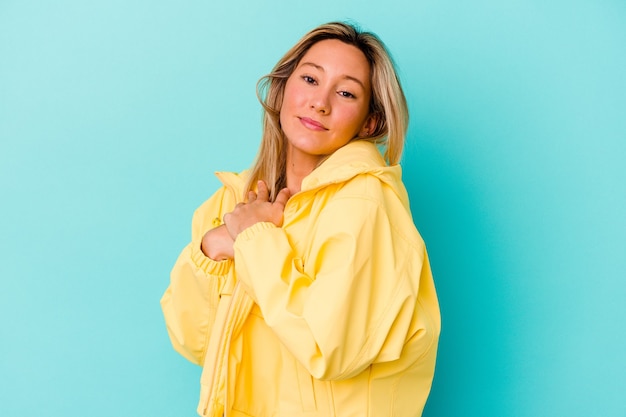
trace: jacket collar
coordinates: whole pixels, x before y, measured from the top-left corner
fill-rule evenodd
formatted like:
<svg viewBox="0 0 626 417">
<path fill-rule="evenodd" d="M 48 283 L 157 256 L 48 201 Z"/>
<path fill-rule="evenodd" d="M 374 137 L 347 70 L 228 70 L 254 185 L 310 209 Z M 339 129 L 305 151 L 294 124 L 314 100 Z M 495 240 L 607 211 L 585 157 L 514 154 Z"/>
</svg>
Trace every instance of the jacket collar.
<svg viewBox="0 0 626 417">
<path fill-rule="evenodd" d="M 358 175 L 366 173 L 370 173 L 378 176 L 387 172 L 399 169 L 399 166 L 393 167 L 388 167 L 375 145 L 369 142 L 361 140 L 354 140 L 336 151 L 325 160 L 313 171 L 308 176 L 304 178 L 301 187 L 302 191 L 306 191 L 318 188 L 330 184 L 344 182 L 349 180 Z"/>
<path fill-rule="evenodd" d="M 307 192 L 322 188 L 328 185 L 345 182 L 359 175 L 366 174 L 376 176 L 379 180 L 392 188 L 408 209 L 408 196 L 401 180 L 402 172 L 400 165 L 388 166 L 374 143 L 362 140 L 354 140 L 336 151 L 325 160 L 302 181 L 301 192 Z M 224 185 L 231 189 L 238 197 L 243 195 L 243 190 L 249 174 L 248 169 L 240 174 L 228 172 L 216 172 L 216 175 Z"/>
</svg>

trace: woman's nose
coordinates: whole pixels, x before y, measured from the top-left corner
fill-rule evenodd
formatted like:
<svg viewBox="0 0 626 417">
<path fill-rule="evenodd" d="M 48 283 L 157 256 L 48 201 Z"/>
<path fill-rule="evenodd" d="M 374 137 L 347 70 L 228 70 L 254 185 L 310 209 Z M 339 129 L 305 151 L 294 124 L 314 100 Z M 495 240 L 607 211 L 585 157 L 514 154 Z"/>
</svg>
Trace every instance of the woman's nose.
<svg viewBox="0 0 626 417">
<path fill-rule="evenodd" d="M 314 94 L 313 94 L 310 100 L 310 107 L 316 111 L 324 114 L 330 114 L 330 104 L 329 93 L 325 91 L 318 91 Z"/>
</svg>

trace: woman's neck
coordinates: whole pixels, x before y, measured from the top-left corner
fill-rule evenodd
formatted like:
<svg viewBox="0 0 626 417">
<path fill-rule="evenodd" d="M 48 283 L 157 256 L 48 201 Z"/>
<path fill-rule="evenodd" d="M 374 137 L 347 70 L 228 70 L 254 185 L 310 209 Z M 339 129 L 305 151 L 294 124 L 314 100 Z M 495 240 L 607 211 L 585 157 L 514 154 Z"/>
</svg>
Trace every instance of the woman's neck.
<svg viewBox="0 0 626 417">
<path fill-rule="evenodd" d="M 295 150 L 290 146 L 287 151 L 286 160 L 286 181 L 287 187 L 292 195 L 300 191 L 302 182 L 302 180 L 314 170 L 325 157 L 312 157 L 311 155 L 303 154 Z"/>
</svg>

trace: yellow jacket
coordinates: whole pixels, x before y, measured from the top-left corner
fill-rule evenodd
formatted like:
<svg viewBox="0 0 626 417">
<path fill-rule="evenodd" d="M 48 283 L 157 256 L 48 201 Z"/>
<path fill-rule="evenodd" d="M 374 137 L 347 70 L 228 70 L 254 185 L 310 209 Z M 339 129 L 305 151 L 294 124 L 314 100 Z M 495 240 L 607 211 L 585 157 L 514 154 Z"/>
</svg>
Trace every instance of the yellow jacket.
<svg viewBox="0 0 626 417">
<path fill-rule="evenodd" d="M 440 325 L 440 312 L 424 244 L 413 223 L 399 165 L 387 167 L 374 144 L 357 140 L 336 151 L 302 182 L 301 192 L 292 196 L 285 207 L 283 227 L 261 222 L 243 231 L 236 239 L 234 261 L 214 261 L 203 255 L 199 246 L 204 232 L 221 224 L 221 217 L 241 201 L 246 174 L 217 173 L 224 185 L 194 213 L 191 242 L 181 253 L 172 271 L 171 282 L 161 301 L 169 335 L 175 349 L 189 360 L 203 366 L 198 413 L 203 416 L 254 417 L 340 416 L 345 417 L 420 416 L 432 383 Z"/>
</svg>

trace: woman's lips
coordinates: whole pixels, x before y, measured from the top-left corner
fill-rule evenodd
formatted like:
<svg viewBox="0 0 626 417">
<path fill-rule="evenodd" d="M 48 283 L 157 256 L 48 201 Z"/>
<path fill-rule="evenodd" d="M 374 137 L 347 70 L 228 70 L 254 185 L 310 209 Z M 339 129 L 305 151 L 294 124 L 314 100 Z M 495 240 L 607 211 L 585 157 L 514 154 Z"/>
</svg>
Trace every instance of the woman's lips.
<svg viewBox="0 0 626 417">
<path fill-rule="evenodd" d="M 301 122 L 306 128 L 317 131 L 323 131 L 328 130 L 323 124 L 307 117 L 301 117 L 299 118 Z"/>
</svg>

